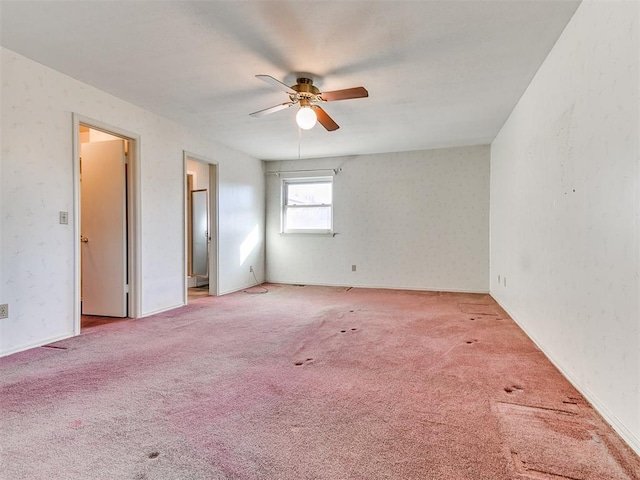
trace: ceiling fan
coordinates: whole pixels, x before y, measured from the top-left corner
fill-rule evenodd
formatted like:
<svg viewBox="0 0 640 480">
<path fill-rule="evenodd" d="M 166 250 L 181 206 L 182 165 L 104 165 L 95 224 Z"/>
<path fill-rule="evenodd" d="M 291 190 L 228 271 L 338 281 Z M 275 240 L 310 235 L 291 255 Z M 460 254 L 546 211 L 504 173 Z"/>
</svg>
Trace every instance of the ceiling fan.
<svg viewBox="0 0 640 480">
<path fill-rule="evenodd" d="M 363 86 L 326 92 L 320 92 L 318 88 L 313 85 L 313 79 L 308 76 L 300 76 L 297 80 L 295 85 L 289 86 L 269 75 L 256 75 L 256 77 L 277 88 L 286 92 L 289 97 L 289 101 L 278 105 L 251 113 L 252 117 L 261 117 L 290 107 L 299 103 L 300 108 L 296 116 L 296 122 L 301 129 L 311 129 L 318 122 L 328 131 L 338 130 L 339 126 L 317 103 L 321 103 L 356 98 L 368 97 L 368 92 Z"/>
</svg>

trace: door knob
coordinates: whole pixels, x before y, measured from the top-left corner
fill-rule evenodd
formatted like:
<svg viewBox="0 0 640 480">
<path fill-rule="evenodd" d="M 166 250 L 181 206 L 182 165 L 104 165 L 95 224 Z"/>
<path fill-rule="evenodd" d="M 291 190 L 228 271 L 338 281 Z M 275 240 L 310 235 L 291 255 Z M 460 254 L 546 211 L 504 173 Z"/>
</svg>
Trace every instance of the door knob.
<svg viewBox="0 0 640 480">
<path fill-rule="evenodd" d="M 81 236 L 80 241 L 83 243 L 88 243 L 89 241 L 89 239 L 87 237 L 83 236 Z"/>
</svg>

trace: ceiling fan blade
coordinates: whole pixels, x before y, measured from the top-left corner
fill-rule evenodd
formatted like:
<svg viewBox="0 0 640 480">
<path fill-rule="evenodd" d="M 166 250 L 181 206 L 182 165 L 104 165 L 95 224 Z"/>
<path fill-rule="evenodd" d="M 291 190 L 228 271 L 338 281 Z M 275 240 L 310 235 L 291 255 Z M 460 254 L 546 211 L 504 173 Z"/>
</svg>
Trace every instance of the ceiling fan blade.
<svg viewBox="0 0 640 480">
<path fill-rule="evenodd" d="M 348 99 L 368 97 L 368 91 L 363 87 L 356 87 L 352 88 L 321 93 L 320 97 L 327 102 L 332 101 L 344 100 Z"/>
<path fill-rule="evenodd" d="M 285 103 L 271 107 L 258 111 L 251 113 L 250 112 L 250 116 L 256 117 L 260 117 L 285 109 L 294 105 L 294 102 L 285 102 Z"/>
<path fill-rule="evenodd" d="M 318 122 L 328 131 L 334 131 L 338 129 L 339 125 L 320 107 L 314 104 L 312 107 L 316 114 Z"/>
<path fill-rule="evenodd" d="M 291 88 L 291 87 L 287 85 L 273 77 L 269 75 L 256 75 L 256 79 L 257 78 L 273 86 L 290 94 L 295 94 Z"/>
</svg>

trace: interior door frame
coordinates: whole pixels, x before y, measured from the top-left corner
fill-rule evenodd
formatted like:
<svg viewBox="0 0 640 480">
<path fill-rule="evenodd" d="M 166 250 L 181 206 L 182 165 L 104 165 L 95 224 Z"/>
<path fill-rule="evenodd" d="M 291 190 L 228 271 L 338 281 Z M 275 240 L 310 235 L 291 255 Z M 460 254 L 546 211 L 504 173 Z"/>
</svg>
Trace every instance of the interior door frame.
<svg viewBox="0 0 640 480">
<path fill-rule="evenodd" d="M 140 221 L 141 217 L 140 180 L 140 169 L 138 163 L 140 157 L 140 136 L 136 134 L 74 112 L 72 114 L 73 150 L 73 223 L 74 239 L 73 243 L 74 255 L 74 296 L 73 300 L 74 322 L 74 334 L 79 335 L 81 327 L 81 244 L 80 239 L 81 229 L 80 206 L 80 142 L 79 129 L 81 125 L 129 140 L 129 149 L 127 175 L 127 245 L 129 289 L 128 296 L 128 318 L 138 318 L 141 313 L 141 257 L 140 253 L 141 237 Z"/>
<path fill-rule="evenodd" d="M 188 281 L 187 279 L 189 270 L 187 248 L 188 237 L 187 210 L 187 197 L 189 193 L 187 189 L 188 160 L 196 161 L 209 165 L 209 170 L 208 187 L 209 193 L 208 197 L 209 203 L 208 213 L 209 217 L 209 234 L 210 238 L 209 245 L 209 295 L 215 296 L 219 296 L 219 213 L 218 209 L 219 199 L 219 163 L 202 156 L 183 150 L 183 179 L 182 183 L 183 193 L 183 226 L 184 230 L 183 241 L 183 303 L 188 305 Z"/>
</svg>

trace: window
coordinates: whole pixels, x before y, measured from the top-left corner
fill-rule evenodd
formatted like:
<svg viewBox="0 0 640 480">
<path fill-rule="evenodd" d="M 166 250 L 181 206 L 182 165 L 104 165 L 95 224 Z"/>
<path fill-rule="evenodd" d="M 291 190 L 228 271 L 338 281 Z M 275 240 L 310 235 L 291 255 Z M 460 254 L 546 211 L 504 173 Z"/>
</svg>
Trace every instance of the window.
<svg viewBox="0 0 640 480">
<path fill-rule="evenodd" d="M 316 177 L 310 178 L 283 179 L 282 184 L 282 233 L 303 233 L 326 234 L 332 232 L 332 177 Z"/>
</svg>

